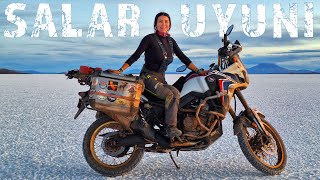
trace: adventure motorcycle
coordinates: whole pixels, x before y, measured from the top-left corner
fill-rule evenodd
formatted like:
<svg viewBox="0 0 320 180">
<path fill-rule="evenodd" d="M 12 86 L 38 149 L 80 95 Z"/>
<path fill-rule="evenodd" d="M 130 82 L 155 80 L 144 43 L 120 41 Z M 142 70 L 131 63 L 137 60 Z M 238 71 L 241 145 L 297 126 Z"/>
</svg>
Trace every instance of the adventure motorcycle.
<svg viewBox="0 0 320 180">
<path fill-rule="evenodd" d="M 96 171 L 106 176 L 118 176 L 130 171 L 139 163 L 145 151 L 146 152 L 169 153 L 174 164 L 179 168 L 172 157 L 171 151 L 196 151 L 206 149 L 222 135 L 222 122 L 225 118 L 228 111 L 234 122 L 234 134 L 237 135 L 241 150 L 250 163 L 256 168 L 266 174 L 273 175 L 281 173 L 285 168 L 287 157 L 284 143 L 278 133 L 261 112 L 250 108 L 241 91 L 247 88 L 249 84 L 249 79 L 247 71 L 238 54 L 242 49 L 238 40 L 233 44 L 227 39 L 233 28 L 233 24 L 228 29 L 222 41 L 224 45 L 218 51 L 218 65 L 212 64 L 206 75 L 200 76 L 193 72 L 179 78 L 173 85 L 181 92 L 178 116 L 178 128 L 183 132 L 180 141 L 171 142 L 165 132 L 164 119 L 164 102 L 151 94 L 144 90 L 143 82 L 137 77 L 130 75 L 118 75 L 106 72 L 99 68 L 93 68 L 81 66 L 79 70 L 72 70 L 65 74 L 69 79 L 76 78 L 81 85 L 90 85 L 90 90 L 83 92 L 79 92 L 80 98 L 78 105 L 79 110 L 75 116 L 75 120 L 85 108 L 97 111 L 96 120 L 88 129 L 84 137 L 83 146 L 83 153 L 89 165 Z M 237 114 L 231 106 L 231 99 L 237 96 L 245 109 Z M 187 68 L 183 66 L 176 70 L 183 71 Z"/>
</svg>

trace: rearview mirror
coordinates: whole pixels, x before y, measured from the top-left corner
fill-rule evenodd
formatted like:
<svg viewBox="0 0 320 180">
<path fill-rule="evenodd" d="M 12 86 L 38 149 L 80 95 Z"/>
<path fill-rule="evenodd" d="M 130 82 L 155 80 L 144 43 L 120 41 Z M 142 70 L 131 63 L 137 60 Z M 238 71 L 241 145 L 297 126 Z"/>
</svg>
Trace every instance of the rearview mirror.
<svg viewBox="0 0 320 180">
<path fill-rule="evenodd" d="M 187 68 L 187 66 L 185 65 L 183 65 L 179 67 L 176 69 L 176 72 L 182 72 L 186 70 Z"/>
<path fill-rule="evenodd" d="M 226 34 L 228 37 L 231 33 L 234 27 L 233 23 L 231 26 L 229 26 L 226 32 Z"/>
</svg>

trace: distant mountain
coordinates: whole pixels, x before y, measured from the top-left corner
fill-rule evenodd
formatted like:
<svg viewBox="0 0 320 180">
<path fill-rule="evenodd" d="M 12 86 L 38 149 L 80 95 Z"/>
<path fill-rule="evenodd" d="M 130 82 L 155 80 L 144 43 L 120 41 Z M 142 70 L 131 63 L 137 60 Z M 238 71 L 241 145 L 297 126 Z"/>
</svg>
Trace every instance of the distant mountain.
<svg viewBox="0 0 320 180">
<path fill-rule="evenodd" d="M 0 74 L 28 74 L 26 73 L 21 72 L 13 70 L 12 70 L 1 68 L 0 69 Z"/>
<path fill-rule="evenodd" d="M 24 71 L 18 71 L 20 72 L 28 74 L 65 74 L 63 73 L 49 72 L 42 72 L 31 70 L 26 70 Z"/>
<path fill-rule="evenodd" d="M 293 73 L 300 74 L 313 74 L 318 72 L 307 70 L 298 70 Z"/>
<path fill-rule="evenodd" d="M 271 63 L 262 63 L 250 68 L 248 68 L 248 73 L 253 74 L 316 74 L 320 73 L 320 71 L 317 72 L 308 70 L 290 70 L 279 66 Z"/>
<path fill-rule="evenodd" d="M 18 72 L 29 74 L 43 74 L 37 71 L 31 70 L 26 70 L 24 71 L 20 71 Z"/>
<path fill-rule="evenodd" d="M 64 72 L 62 73 L 63 72 L 58 73 L 52 72 L 42 72 L 31 70 L 27 70 L 21 71 L 13 70 L 2 68 L 0 68 L 0 74 L 64 74 Z"/>
<path fill-rule="evenodd" d="M 274 64 L 268 63 L 261 63 L 263 64 L 259 64 L 253 67 L 248 69 L 248 73 L 253 74 L 286 74 L 291 73 L 291 71 L 285 68 L 283 68 Z"/>
</svg>

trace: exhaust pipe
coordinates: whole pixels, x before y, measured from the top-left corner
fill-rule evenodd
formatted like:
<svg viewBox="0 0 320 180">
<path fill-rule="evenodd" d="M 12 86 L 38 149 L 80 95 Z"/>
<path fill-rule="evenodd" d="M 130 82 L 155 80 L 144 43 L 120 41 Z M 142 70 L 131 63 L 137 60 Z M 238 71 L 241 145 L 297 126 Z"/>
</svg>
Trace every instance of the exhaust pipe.
<svg viewBox="0 0 320 180">
<path fill-rule="evenodd" d="M 150 142 L 150 141 L 153 142 L 158 143 L 160 146 L 165 147 L 170 147 L 169 139 L 164 137 L 164 136 L 159 133 L 147 123 L 142 121 L 141 119 L 136 119 L 138 120 L 133 121 L 131 125 L 131 127 L 136 133 L 137 134 L 130 135 L 124 138 L 121 138 L 117 139 L 118 144 L 122 146 L 133 146 L 138 144 L 139 145 L 144 145 Z"/>
<path fill-rule="evenodd" d="M 124 137 L 126 138 L 122 138 L 116 137 L 118 138 L 114 140 L 117 142 L 117 146 L 127 146 L 129 147 L 137 145 L 143 145 L 143 147 L 146 143 L 145 139 L 139 135 L 137 134 L 133 134 L 131 135 Z"/>
</svg>

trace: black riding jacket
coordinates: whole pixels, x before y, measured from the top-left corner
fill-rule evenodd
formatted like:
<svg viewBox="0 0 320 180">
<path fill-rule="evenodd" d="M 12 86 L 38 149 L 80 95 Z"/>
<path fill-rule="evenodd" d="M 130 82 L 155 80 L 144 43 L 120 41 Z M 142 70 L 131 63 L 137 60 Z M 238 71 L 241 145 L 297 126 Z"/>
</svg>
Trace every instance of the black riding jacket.
<svg viewBox="0 0 320 180">
<path fill-rule="evenodd" d="M 145 36 L 142 40 L 136 51 L 135 50 L 134 54 L 125 62 L 131 66 L 134 62 L 138 60 L 143 52 L 145 52 L 145 65 L 144 65 L 148 70 L 157 72 L 159 69 L 164 60 L 165 59 L 162 51 L 158 43 L 154 37 L 154 33 Z M 156 34 L 159 38 L 160 40 L 163 44 L 168 58 L 172 58 L 173 54 L 174 53 L 187 67 L 192 62 L 181 50 L 174 39 L 170 36 L 164 37 L 157 34 Z M 171 39 L 173 46 L 173 53 L 170 47 L 170 45 L 167 38 L 171 38 Z"/>
</svg>

